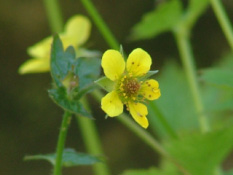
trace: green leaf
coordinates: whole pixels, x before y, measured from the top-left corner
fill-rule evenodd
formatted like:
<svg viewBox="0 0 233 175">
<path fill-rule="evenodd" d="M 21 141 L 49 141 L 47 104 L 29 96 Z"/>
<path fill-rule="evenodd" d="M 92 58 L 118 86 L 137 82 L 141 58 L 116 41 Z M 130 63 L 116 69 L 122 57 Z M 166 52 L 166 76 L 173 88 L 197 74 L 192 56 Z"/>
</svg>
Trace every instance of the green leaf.
<svg viewBox="0 0 233 175">
<path fill-rule="evenodd" d="M 101 78 L 95 81 L 95 83 L 108 92 L 110 92 L 114 89 L 115 83 L 116 82 L 111 81 L 111 80 L 104 76 L 104 77 Z"/>
<path fill-rule="evenodd" d="M 79 101 L 75 100 L 67 95 L 66 89 L 64 87 L 60 87 L 56 89 L 52 89 L 48 91 L 50 96 L 54 102 L 65 110 L 67 110 L 71 112 L 79 115 L 85 117 L 92 118 L 92 116 L 87 112 Z"/>
<path fill-rule="evenodd" d="M 170 61 L 172 62 L 167 62 L 161 70 L 160 73 L 156 79 L 158 80 L 161 92 L 161 96 L 158 100 L 150 102 L 149 107 L 148 120 L 149 118 L 151 128 L 158 134 L 158 133 L 163 136 L 167 136 L 167 133 L 164 128 L 159 119 L 156 115 L 157 114 L 156 110 L 153 106 L 153 102 L 163 115 L 167 121 L 170 126 L 179 134 L 184 131 L 194 130 L 199 127 L 198 121 L 197 120 L 193 102 L 188 83 L 184 73 L 183 72 L 182 68 L 178 66 L 176 62 Z"/>
<path fill-rule="evenodd" d="M 214 85 L 224 88 L 230 88 L 232 91 L 233 85 L 233 70 L 231 70 L 220 68 L 209 68 L 201 71 L 201 74 L 200 79 L 205 82 Z"/>
<path fill-rule="evenodd" d="M 224 175 L 233 175 L 233 169 L 230 170 L 224 173 Z"/>
<path fill-rule="evenodd" d="M 142 169 L 128 170 L 124 171 L 123 174 L 120 175 L 161 175 L 161 171 L 154 167 L 152 167 L 148 169 Z"/>
<path fill-rule="evenodd" d="M 164 32 L 170 31 L 174 28 L 181 18 L 182 12 L 182 4 L 180 0 L 171 0 L 164 3 L 163 3 L 153 11 L 148 13 L 144 15 L 142 20 L 137 24 L 133 27 L 130 39 L 135 40 L 152 38 Z"/>
<path fill-rule="evenodd" d="M 205 11 L 209 4 L 209 1 L 211 0 L 189 0 L 189 5 L 187 11 L 187 17 L 184 19 L 187 20 L 190 26 L 189 27 L 191 28 L 197 20 Z"/>
<path fill-rule="evenodd" d="M 65 167 L 79 166 L 84 165 L 91 165 L 97 163 L 102 161 L 97 157 L 89 155 L 89 154 L 77 152 L 73 149 L 65 149 L 63 153 L 62 162 L 62 166 Z M 57 154 L 47 154 L 45 155 L 38 155 L 26 156 L 25 155 L 24 160 L 45 160 L 49 162 L 54 166 L 55 165 L 56 155 Z"/>
<path fill-rule="evenodd" d="M 231 127 L 216 131 L 200 135 L 194 134 L 183 137 L 179 140 L 170 140 L 165 146 L 170 155 L 180 163 L 190 174 L 195 175 L 213 175 L 216 168 L 226 157 L 229 154 L 233 147 L 233 127 Z"/>
<path fill-rule="evenodd" d="M 79 89 L 81 89 L 85 88 L 89 85 L 93 83 L 95 79 L 96 80 L 99 77 L 100 73 L 100 66 L 101 62 L 100 59 L 92 58 L 78 58 L 77 61 L 77 63 L 74 68 L 74 73 L 79 76 Z"/>
<path fill-rule="evenodd" d="M 63 86 L 62 84 L 62 80 L 64 80 L 68 73 L 71 72 L 72 66 L 74 64 L 75 58 L 75 51 L 73 47 L 68 47 L 64 53 L 64 51 L 62 43 L 58 35 L 55 35 L 54 38 L 52 45 L 51 54 L 51 73 L 52 77 L 54 80 L 56 85 L 59 87 Z"/>
<path fill-rule="evenodd" d="M 100 73 L 100 59 L 94 58 L 93 57 L 89 58 L 85 58 L 81 57 L 76 59 L 75 54 L 74 48 L 70 46 L 64 52 L 63 48 L 62 43 L 58 35 L 56 35 L 53 41 L 51 53 L 51 74 L 54 81 L 57 89 L 53 89 L 49 91 L 50 97 L 60 106 L 65 109 L 77 114 L 84 116 L 90 116 L 83 108 L 78 101 L 82 96 L 93 89 L 94 82 L 98 77 Z M 84 50 L 80 53 L 84 54 Z M 89 56 L 94 56 L 93 54 Z"/>
</svg>

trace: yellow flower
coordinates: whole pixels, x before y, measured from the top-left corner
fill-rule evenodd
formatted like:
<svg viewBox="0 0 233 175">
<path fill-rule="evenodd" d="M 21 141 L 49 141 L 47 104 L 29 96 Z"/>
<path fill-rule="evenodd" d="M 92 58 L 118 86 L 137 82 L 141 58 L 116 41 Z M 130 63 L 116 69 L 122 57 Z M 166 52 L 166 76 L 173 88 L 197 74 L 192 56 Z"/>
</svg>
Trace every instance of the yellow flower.
<svg viewBox="0 0 233 175">
<path fill-rule="evenodd" d="M 50 69 L 50 52 L 52 41 L 52 36 L 46 38 L 32 46 L 28 48 L 27 52 L 32 58 L 21 65 L 19 69 L 19 73 L 22 74 L 29 73 L 33 73 L 48 72 Z M 63 32 L 59 34 L 62 41 L 65 49 L 69 46 L 72 45 L 75 49 L 76 50 L 87 40 L 90 34 L 91 25 L 89 19 L 81 15 L 76 15 L 69 19 L 64 28 Z"/>
<path fill-rule="evenodd" d="M 142 103 L 146 100 L 154 100 L 159 98 L 161 94 L 160 95 L 159 83 L 155 80 L 151 79 L 147 80 L 142 79 L 147 73 L 150 69 L 152 62 L 150 55 L 142 49 L 138 48 L 131 52 L 126 62 L 126 64 L 120 52 L 113 50 L 107 50 L 103 55 L 101 64 L 103 68 L 105 74 L 107 78 L 114 82 L 114 89 L 101 99 L 101 108 L 106 112 L 108 116 L 113 117 L 120 115 L 123 111 L 124 103 L 126 106 L 130 113 L 136 122 L 140 124 L 142 127 L 147 128 L 149 124 L 146 116 L 148 113 L 147 107 Z"/>
</svg>

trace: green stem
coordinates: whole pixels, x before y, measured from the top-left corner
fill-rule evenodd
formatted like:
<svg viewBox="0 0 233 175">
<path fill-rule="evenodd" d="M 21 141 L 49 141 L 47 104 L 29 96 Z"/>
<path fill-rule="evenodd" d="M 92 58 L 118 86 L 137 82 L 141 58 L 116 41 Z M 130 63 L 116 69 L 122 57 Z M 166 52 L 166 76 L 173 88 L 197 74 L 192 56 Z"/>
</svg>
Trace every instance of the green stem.
<svg viewBox="0 0 233 175">
<path fill-rule="evenodd" d="M 95 7 L 92 3 L 91 0 L 81 0 L 82 3 L 86 9 L 96 25 L 103 36 L 105 40 L 108 44 L 111 47 L 116 50 L 120 49 L 119 48 L 119 44 L 112 33 L 111 32 L 99 14 Z"/>
<path fill-rule="evenodd" d="M 230 21 L 228 17 L 220 0 L 212 0 L 210 1 L 213 9 L 218 20 L 228 42 L 232 50 L 233 50 L 233 28 Z"/>
<path fill-rule="evenodd" d="M 161 124 L 166 132 L 170 138 L 177 139 L 178 139 L 178 137 L 176 133 L 169 123 L 168 122 L 157 106 L 154 102 L 150 102 L 149 105 L 151 107 L 154 114 L 158 119 Z"/>
<path fill-rule="evenodd" d="M 206 115 L 204 113 L 204 108 L 202 103 L 201 98 L 200 92 L 197 80 L 195 67 L 193 53 L 192 53 L 190 41 L 187 36 L 183 34 L 184 33 L 178 31 L 178 32 L 173 33 L 175 34 L 175 36 L 178 48 L 181 58 L 184 68 L 187 78 L 191 91 L 197 113 L 198 118 L 200 126 L 202 132 L 206 132 L 209 131 L 210 128 L 208 123 Z"/>
<path fill-rule="evenodd" d="M 62 168 L 62 157 L 65 143 L 67 132 L 70 122 L 71 118 L 71 114 L 67 111 L 66 110 L 63 116 L 62 124 L 60 130 L 57 146 L 56 153 L 56 159 L 54 169 L 54 173 L 52 174 L 57 175 L 61 175 L 62 173 L 61 174 Z"/>
<path fill-rule="evenodd" d="M 159 142 L 150 134 L 144 129 L 143 129 L 138 125 L 131 119 L 125 114 L 124 113 L 120 116 L 116 118 L 125 125 L 140 138 L 148 145 L 157 153 L 158 153 L 165 158 L 171 161 L 176 165 L 178 169 L 186 175 L 191 175 L 185 169 L 172 158 Z M 103 92 L 102 94 L 101 92 L 96 90 L 92 93 L 95 98 L 99 101 L 100 101 L 103 96 Z"/>
<path fill-rule="evenodd" d="M 93 121 L 87 118 L 81 117 L 76 117 L 77 121 L 78 124 L 81 130 L 82 138 L 84 139 L 85 145 L 89 153 L 93 155 L 104 155 L 101 145 L 100 139 L 97 133 L 98 133 L 97 129 Z M 98 163 L 93 165 L 93 169 L 96 175 L 109 175 L 110 173 L 110 172 L 106 164 L 106 162 L 102 163 Z M 87 109 L 89 108 L 88 104 L 85 98 L 83 99 L 83 103 Z"/>
<path fill-rule="evenodd" d="M 88 119 L 85 119 L 80 117 L 76 117 L 77 120 L 80 125 L 85 143 L 90 154 L 102 154 L 103 156 L 103 150 L 102 152 L 101 146 L 96 129 L 96 128 L 93 122 Z M 44 0 L 44 2 L 47 12 L 49 20 L 49 23 L 52 31 L 55 33 L 61 32 L 63 28 L 63 24 L 61 12 L 58 2 L 58 0 Z M 106 175 L 110 174 L 108 168 L 105 164 L 94 164 L 93 167 L 96 175 Z M 59 167 L 58 166 L 56 172 L 58 172 Z"/>
<path fill-rule="evenodd" d="M 53 33 L 57 33 L 62 32 L 63 28 L 63 21 L 61 13 L 61 10 L 59 5 L 58 0 L 44 0 L 44 4 L 46 9 L 47 14 L 50 26 L 51 29 Z"/>
</svg>

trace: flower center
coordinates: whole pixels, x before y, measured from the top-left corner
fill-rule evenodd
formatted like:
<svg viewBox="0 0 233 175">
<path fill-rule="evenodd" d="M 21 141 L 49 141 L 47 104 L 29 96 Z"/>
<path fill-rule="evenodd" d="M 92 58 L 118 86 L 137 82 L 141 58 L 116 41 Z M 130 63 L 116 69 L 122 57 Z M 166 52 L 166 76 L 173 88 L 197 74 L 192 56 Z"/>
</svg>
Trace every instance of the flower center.
<svg viewBox="0 0 233 175">
<path fill-rule="evenodd" d="M 119 95 L 124 103 L 125 102 L 126 102 L 130 100 L 136 100 L 137 96 L 138 96 L 138 92 L 140 88 L 141 85 L 140 84 L 136 78 L 134 78 L 130 75 L 126 75 L 124 76 L 120 79 L 118 89 Z"/>
</svg>

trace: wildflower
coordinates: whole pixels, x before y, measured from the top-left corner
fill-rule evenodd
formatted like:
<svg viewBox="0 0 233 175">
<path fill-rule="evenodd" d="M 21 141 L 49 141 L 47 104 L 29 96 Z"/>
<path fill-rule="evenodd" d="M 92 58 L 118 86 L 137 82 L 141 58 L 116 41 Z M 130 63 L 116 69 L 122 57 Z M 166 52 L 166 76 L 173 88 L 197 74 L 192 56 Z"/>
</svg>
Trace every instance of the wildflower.
<svg viewBox="0 0 233 175">
<path fill-rule="evenodd" d="M 33 73 L 48 72 L 50 69 L 50 51 L 53 38 L 51 36 L 46 38 L 32 46 L 28 48 L 27 52 L 32 58 L 21 65 L 19 69 L 19 73 L 22 74 L 29 73 Z M 90 21 L 85 17 L 81 15 L 76 15 L 69 19 L 64 28 L 64 32 L 63 32 L 59 34 L 62 41 L 65 49 L 70 45 L 72 45 L 75 49 L 76 50 L 87 40 L 90 34 L 90 30 L 91 26 Z"/>
<path fill-rule="evenodd" d="M 124 103 L 136 122 L 140 124 L 142 127 L 147 128 L 149 124 L 146 116 L 148 113 L 147 107 L 142 103 L 146 100 L 154 100 L 159 98 L 161 94 L 160 93 L 159 84 L 155 79 L 144 80 L 145 75 L 147 74 L 150 69 L 152 62 L 150 55 L 142 49 L 138 48 L 131 52 L 125 64 L 125 62 L 121 53 L 115 50 L 107 50 L 103 55 L 101 64 L 103 68 L 105 74 L 107 78 L 114 82 L 114 89 L 101 99 L 101 108 L 106 112 L 108 116 L 113 117 L 120 115 L 123 111 Z"/>
</svg>

